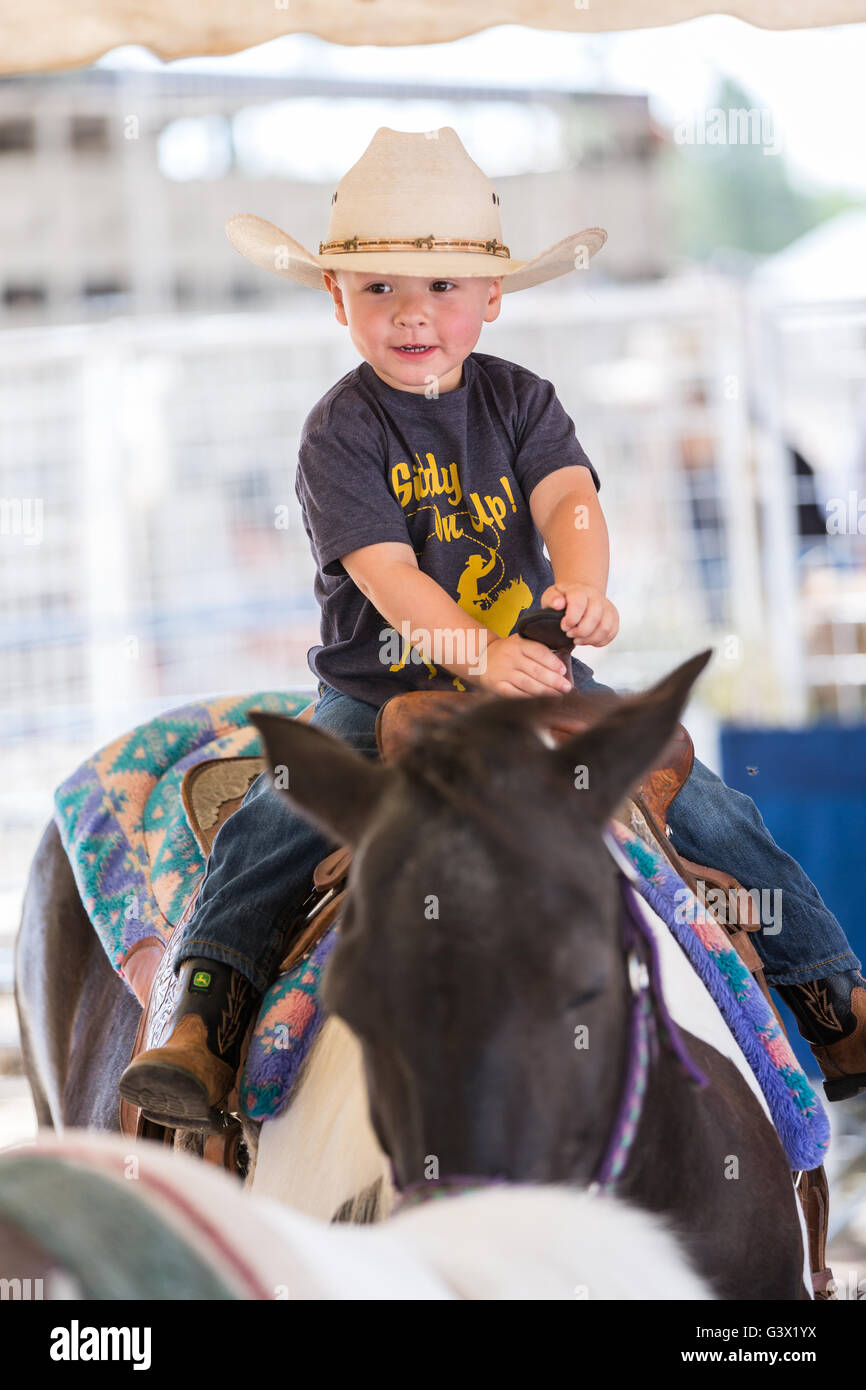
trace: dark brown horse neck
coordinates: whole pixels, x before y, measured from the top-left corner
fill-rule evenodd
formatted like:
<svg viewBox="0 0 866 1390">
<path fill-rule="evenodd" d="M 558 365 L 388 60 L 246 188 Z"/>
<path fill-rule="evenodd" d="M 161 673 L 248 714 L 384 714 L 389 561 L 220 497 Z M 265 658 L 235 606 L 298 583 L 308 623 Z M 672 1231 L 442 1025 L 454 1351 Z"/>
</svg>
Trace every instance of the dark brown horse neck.
<svg viewBox="0 0 866 1390">
<path fill-rule="evenodd" d="M 803 1244 L 791 1174 L 779 1138 L 734 1064 L 701 1039 L 680 1030 L 692 1058 L 710 1079 L 706 1090 L 695 1089 L 670 1053 L 663 1052 L 652 1067 L 639 1134 L 619 1188 L 620 1195 L 665 1216 L 721 1299 L 808 1299 L 803 1280 Z"/>
</svg>

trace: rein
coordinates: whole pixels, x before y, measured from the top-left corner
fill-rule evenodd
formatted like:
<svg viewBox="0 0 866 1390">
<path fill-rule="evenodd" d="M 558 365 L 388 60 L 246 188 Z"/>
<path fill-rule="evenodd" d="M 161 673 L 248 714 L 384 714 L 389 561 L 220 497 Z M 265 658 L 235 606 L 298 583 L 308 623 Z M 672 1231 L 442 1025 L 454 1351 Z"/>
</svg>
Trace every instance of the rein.
<svg viewBox="0 0 866 1390">
<path fill-rule="evenodd" d="M 707 1085 L 707 1079 L 696 1066 L 687 1052 L 664 999 L 657 942 L 643 915 L 638 894 L 626 875 L 620 871 L 619 881 L 623 902 L 622 935 L 627 954 L 628 976 L 632 999 L 629 1015 L 625 1078 L 614 1124 L 601 1162 L 589 1190 L 604 1195 L 612 1193 L 625 1168 L 640 1120 L 649 1079 L 650 1063 L 658 1057 L 660 1037 L 666 1041 L 688 1077 L 699 1089 Z"/>
<path fill-rule="evenodd" d="M 642 1115 L 652 1061 L 657 1059 L 661 1039 L 665 1041 L 694 1085 L 702 1089 L 708 1080 L 690 1058 L 664 1000 L 657 942 L 643 914 L 641 900 L 632 883 L 635 871 L 608 830 L 604 832 L 605 843 L 617 866 L 622 903 L 621 934 L 626 955 L 631 998 L 627 1030 L 628 1037 L 625 1070 L 616 1115 L 600 1164 L 587 1190 L 596 1195 L 611 1195 L 622 1177 Z M 435 1198 L 452 1196 L 496 1185 L 515 1185 L 505 1177 L 447 1175 L 441 1178 L 418 1180 L 400 1189 L 392 1165 L 392 1180 L 399 1194 L 395 1211 Z"/>
</svg>

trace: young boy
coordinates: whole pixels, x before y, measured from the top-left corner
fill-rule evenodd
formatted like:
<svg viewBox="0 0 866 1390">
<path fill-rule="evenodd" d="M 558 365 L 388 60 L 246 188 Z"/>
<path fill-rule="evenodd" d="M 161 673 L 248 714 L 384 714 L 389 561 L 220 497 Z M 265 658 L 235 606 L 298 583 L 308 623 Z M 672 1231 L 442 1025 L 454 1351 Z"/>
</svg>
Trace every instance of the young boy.
<svg viewBox="0 0 866 1390">
<path fill-rule="evenodd" d="M 599 228 L 573 234 L 525 264 L 513 259 L 501 240 L 497 193 L 450 128 L 418 134 L 381 129 L 333 194 L 328 238 L 316 257 L 274 225 L 245 214 L 230 219 L 227 232 L 236 248 L 261 267 L 328 292 L 362 359 L 309 412 L 301 437 L 296 489 L 316 565 L 315 593 L 321 609 L 321 644 L 308 653 L 319 694 L 312 721 L 375 759 L 377 710 L 391 696 L 410 689 L 479 689 L 516 697 L 570 690 L 563 664 L 548 647 L 513 633 L 519 614 L 537 606 L 559 607 L 568 643 L 603 647 L 617 634 L 619 617 L 607 596 L 608 542 L 595 473 L 551 384 L 521 366 L 474 350 L 483 325 L 499 316 L 502 293 L 531 286 L 583 266 L 607 238 Z M 167 1043 L 136 1058 L 121 1078 L 121 1093 L 159 1123 L 206 1129 L 231 1086 L 246 1025 L 285 951 L 287 930 L 309 891 L 314 867 L 335 846 L 288 806 L 263 773 L 216 837 L 199 901 L 174 943 L 182 990 Z M 669 815 L 673 843 L 686 857 L 730 872 L 747 888 L 782 889 L 783 929 L 756 934 L 769 980 L 793 1009 L 836 1098 L 866 1089 L 866 984 L 842 930 L 798 865 L 774 844 L 754 805 L 697 762 Z M 574 686 L 597 690 L 590 668 L 572 656 Z"/>
</svg>

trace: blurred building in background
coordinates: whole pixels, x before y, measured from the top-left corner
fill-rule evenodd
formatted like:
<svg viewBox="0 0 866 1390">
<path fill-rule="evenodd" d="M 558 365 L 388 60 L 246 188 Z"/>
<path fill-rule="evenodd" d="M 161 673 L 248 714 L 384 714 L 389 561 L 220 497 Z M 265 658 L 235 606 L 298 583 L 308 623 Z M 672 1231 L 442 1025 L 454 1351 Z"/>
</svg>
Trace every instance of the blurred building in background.
<svg viewBox="0 0 866 1390">
<path fill-rule="evenodd" d="M 233 212 L 250 209 L 282 226 L 303 243 L 316 247 L 326 228 L 333 182 L 296 176 L 309 158 L 300 148 L 315 143 L 315 106 L 325 102 L 344 109 L 360 154 L 374 132 L 374 116 L 364 117 L 371 84 L 333 79 L 218 77 L 191 73 L 139 73 L 87 68 L 81 72 L 0 80 L 0 235 L 4 249 L 0 275 L 0 326 L 90 321 L 109 315 L 228 309 L 240 305 L 293 310 L 280 279 L 262 274 L 228 251 L 223 224 Z M 672 243 L 664 227 L 654 161 L 663 140 L 650 118 L 647 97 L 491 87 L 375 83 L 376 105 L 392 100 L 396 120 L 424 101 L 429 111 L 460 120 L 464 141 L 473 120 L 502 122 L 504 145 L 525 141 L 531 121 L 542 121 L 549 170 L 510 174 L 497 179 L 507 240 L 518 257 L 544 247 L 582 226 L 593 225 L 601 207 L 610 236 L 603 273 L 615 279 L 650 279 L 670 269 Z M 579 160 L 581 177 L 574 179 L 573 164 Z"/>
</svg>

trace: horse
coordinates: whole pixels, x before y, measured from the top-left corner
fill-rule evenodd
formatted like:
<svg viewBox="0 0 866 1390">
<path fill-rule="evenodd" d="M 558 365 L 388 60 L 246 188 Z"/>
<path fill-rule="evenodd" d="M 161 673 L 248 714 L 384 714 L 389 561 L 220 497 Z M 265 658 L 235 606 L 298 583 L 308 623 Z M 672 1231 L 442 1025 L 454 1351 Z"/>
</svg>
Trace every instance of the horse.
<svg viewBox="0 0 866 1390">
<path fill-rule="evenodd" d="M 460 1201 L 411 1206 L 376 1226 L 332 1225 L 243 1191 L 239 1183 L 217 1167 L 150 1143 L 132 1143 L 117 1136 L 72 1130 L 63 1136 L 42 1135 L 35 1143 L 0 1154 L 0 1276 L 10 1296 L 55 1299 L 265 1300 L 642 1299 L 655 1295 L 661 1280 L 665 1299 L 709 1300 L 712 1292 L 689 1265 L 663 1221 L 620 1200 L 611 1201 L 563 1187 L 495 1187 L 462 1194 Z"/>
<path fill-rule="evenodd" d="M 372 763 L 324 732 L 279 715 L 251 712 L 282 795 L 327 834 L 353 851 L 350 887 L 321 991 L 327 1011 L 345 1022 L 360 1045 L 370 1121 L 398 1194 L 494 1182 L 591 1186 L 609 1157 L 627 1066 L 636 955 L 624 945 L 623 878 L 606 837 L 606 824 L 627 793 L 669 743 L 693 683 L 711 655 L 707 651 L 684 663 L 648 691 L 620 701 L 594 724 L 557 746 L 538 734 L 573 696 L 476 697 L 453 719 L 422 731 L 394 764 Z M 687 1059 L 662 1046 L 651 1059 L 638 1126 L 615 1184 L 616 1193 L 666 1220 L 702 1276 L 720 1299 L 810 1299 L 802 1217 L 784 1150 L 765 1108 L 730 1055 L 694 1031 L 680 1030 Z M 694 1088 L 695 1065 L 709 1084 Z M 575 1045 L 579 1029 L 589 1045 Z"/>
<path fill-rule="evenodd" d="M 329 1013 L 284 1114 L 247 1132 L 252 1155 L 247 1185 L 315 1217 L 373 1221 L 387 1216 L 430 1155 L 445 1173 L 584 1186 L 595 1170 L 610 1126 L 624 1060 L 628 991 L 618 925 L 617 872 L 604 847 L 603 825 L 627 787 L 665 745 L 704 655 L 616 711 L 554 755 L 537 731 L 567 696 L 520 700 L 475 698 L 448 735 L 440 729 L 418 744 L 405 767 L 371 765 L 337 740 L 280 716 L 255 716 L 273 766 L 291 766 L 291 801 L 339 842 L 354 846 L 355 860 L 324 996 Z M 639 1139 L 620 1185 L 621 1194 L 669 1221 L 720 1297 L 805 1297 L 799 1210 L 782 1146 L 750 1087 L 725 1055 L 689 1032 L 688 1046 L 712 1084 L 699 1096 L 664 1055 L 652 1068 Z M 48 826 L 31 870 L 18 941 L 16 983 L 24 1057 L 41 1125 L 118 1128 L 117 1080 L 130 1054 L 140 1007 L 111 968 L 84 912 L 55 828 Z M 563 771 L 579 763 L 591 768 L 592 789 L 563 791 Z M 588 1024 L 592 1046 L 579 1054 L 568 1032 Z M 732 1184 L 723 1174 L 730 1154 L 738 1156 L 744 1177 Z"/>
</svg>

